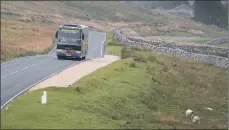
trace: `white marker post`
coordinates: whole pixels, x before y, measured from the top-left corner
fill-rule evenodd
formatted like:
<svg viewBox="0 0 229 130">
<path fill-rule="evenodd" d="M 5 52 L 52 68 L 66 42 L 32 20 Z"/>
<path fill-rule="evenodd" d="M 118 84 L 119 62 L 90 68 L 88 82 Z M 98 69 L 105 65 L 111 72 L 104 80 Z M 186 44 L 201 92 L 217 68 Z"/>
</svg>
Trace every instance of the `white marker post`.
<svg viewBox="0 0 229 130">
<path fill-rule="evenodd" d="M 42 97 L 41 98 L 41 102 L 42 104 L 46 104 L 47 102 L 47 93 L 48 92 L 44 91 Z"/>
</svg>

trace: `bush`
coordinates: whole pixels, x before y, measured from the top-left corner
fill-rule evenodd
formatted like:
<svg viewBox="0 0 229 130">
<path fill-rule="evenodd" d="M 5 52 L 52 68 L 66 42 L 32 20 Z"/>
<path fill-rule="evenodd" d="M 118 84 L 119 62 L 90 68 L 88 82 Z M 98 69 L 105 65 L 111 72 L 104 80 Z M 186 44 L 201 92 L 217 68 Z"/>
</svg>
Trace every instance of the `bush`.
<svg viewBox="0 0 229 130">
<path fill-rule="evenodd" d="M 123 47 L 121 51 L 121 58 L 123 59 L 127 58 L 131 58 L 135 56 L 135 55 L 134 51 L 127 47 Z"/>
<path fill-rule="evenodd" d="M 107 43 L 108 45 L 117 46 L 125 46 L 123 44 L 116 42 L 112 41 Z"/>
<path fill-rule="evenodd" d="M 116 45 L 116 43 L 114 42 L 109 42 L 106 44 L 111 45 Z"/>
<path fill-rule="evenodd" d="M 130 67 L 132 68 L 136 68 L 137 66 L 135 61 L 133 61 L 132 63 L 131 61 Z"/>
<path fill-rule="evenodd" d="M 134 57 L 133 58 L 134 61 L 141 62 L 145 62 L 146 64 L 147 60 L 147 56 L 144 54 L 140 53 L 136 53 Z"/>
</svg>

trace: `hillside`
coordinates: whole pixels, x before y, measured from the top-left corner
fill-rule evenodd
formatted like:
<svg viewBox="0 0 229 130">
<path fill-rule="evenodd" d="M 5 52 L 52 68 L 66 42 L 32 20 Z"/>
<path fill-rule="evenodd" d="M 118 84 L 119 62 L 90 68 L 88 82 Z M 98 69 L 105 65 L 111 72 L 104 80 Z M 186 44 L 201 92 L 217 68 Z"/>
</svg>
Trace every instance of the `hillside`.
<svg viewBox="0 0 229 130">
<path fill-rule="evenodd" d="M 180 17 L 161 10 L 141 9 L 119 1 L 85 1 L 3 1 L 1 4 L 1 17 L 2 25 L 1 23 L 3 38 L 2 37 L 1 56 L 2 61 L 6 61 L 18 57 L 40 53 L 45 53 L 53 47 L 52 40 L 52 36 L 59 25 L 66 23 L 80 23 L 96 29 L 108 32 L 113 28 L 121 28 L 126 35 L 138 36 L 151 39 L 156 36 L 160 37 L 164 36 L 197 37 L 206 37 L 207 39 L 211 39 L 215 37 L 227 36 L 227 31 L 218 28 L 213 26 L 209 26 L 189 20 Z M 32 37 L 33 40 L 43 38 L 43 36 L 49 37 L 49 40 L 43 40 L 41 44 L 36 42 L 30 42 Z M 32 29 L 34 25 L 37 29 Z M 47 30 L 49 35 L 45 35 Z M 41 45 L 45 42 L 45 45 Z"/>
<path fill-rule="evenodd" d="M 28 23 L 24 23 L 15 21 L 7 20 L 1 20 L 1 62 L 4 62 L 10 60 L 14 58 L 38 54 L 43 54 L 49 52 L 54 46 L 52 38 L 53 38 L 53 33 L 55 32 L 55 28 L 52 27 L 42 26 L 40 24 Z"/>
<path fill-rule="evenodd" d="M 180 35 L 191 36 L 195 35 L 202 36 L 218 36 L 227 35 L 226 29 L 223 31 L 216 27 L 208 26 L 170 14 L 165 12 L 147 9 L 142 9 L 117 1 L 64 1 L 16 1 L 4 1 L 1 5 L 1 14 L 3 19 L 14 20 L 26 22 L 33 22 L 50 24 L 75 23 L 95 24 L 96 23 L 107 28 L 110 27 L 122 27 L 128 33 L 135 35 L 148 36 L 157 35 L 157 36 L 161 35 L 180 36 Z"/>
</svg>

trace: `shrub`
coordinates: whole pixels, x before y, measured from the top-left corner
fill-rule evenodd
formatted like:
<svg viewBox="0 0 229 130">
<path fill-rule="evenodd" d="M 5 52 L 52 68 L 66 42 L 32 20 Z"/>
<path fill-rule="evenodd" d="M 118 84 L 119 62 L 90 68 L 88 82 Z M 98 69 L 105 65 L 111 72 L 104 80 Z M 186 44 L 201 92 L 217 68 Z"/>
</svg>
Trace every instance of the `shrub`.
<svg viewBox="0 0 229 130">
<path fill-rule="evenodd" d="M 123 47 L 121 51 L 121 58 L 123 59 L 127 58 L 131 58 L 134 57 L 135 53 L 134 55 L 134 51 L 127 47 Z"/>
<path fill-rule="evenodd" d="M 131 61 L 130 67 L 132 68 L 136 68 L 137 66 L 135 61 L 133 61 L 132 63 Z"/>
<path fill-rule="evenodd" d="M 133 58 L 134 61 L 141 62 L 147 62 L 147 58 L 146 55 L 145 55 L 141 53 L 136 53 Z"/>
</svg>

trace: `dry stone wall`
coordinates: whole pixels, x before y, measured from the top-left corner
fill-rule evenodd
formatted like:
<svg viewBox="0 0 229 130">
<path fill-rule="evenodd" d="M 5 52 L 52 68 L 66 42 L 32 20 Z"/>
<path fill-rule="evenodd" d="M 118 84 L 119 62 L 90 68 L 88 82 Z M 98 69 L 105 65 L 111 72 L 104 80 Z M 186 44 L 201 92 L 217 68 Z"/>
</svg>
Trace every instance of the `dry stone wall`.
<svg viewBox="0 0 229 130">
<path fill-rule="evenodd" d="M 228 60 L 226 55 L 228 55 L 228 49 L 211 46 L 199 46 L 179 45 L 174 45 L 167 43 L 161 43 L 157 42 L 147 41 L 141 39 L 137 39 L 132 37 L 126 37 L 121 30 L 117 29 L 114 29 L 113 32 L 114 37 L 121 41 L 123 44 L 136 47 L 140 47 L 139 46 L 150 49 L 151 48 L 157 50 L 158 52 L 162 52 L 167 53 L 173 56 L 180 56 L 189 59 L 191 59 L 203 61 L 221 68 L 227 68 L 228 66 Z M 223 53 L 223 56 L 219 56 L 222 55 Z"/>
<path fill-rule="evenodd" d="M 168 47 L 174 49 L 178 49 L 176 48 L 189 52 L 201 54 L 214 55 L 224 57 L 228 57 L 228 48 L 217 47 L 213 46 L 205 45 L 179 45 L 168 43 L 163 42 L 147 41 L 141 39 L 137 39 L 132 37 L 128 37 L 126 38 L 132 41 L 142 42 L 146 43 L 159 47 Z"/>
</svg>

